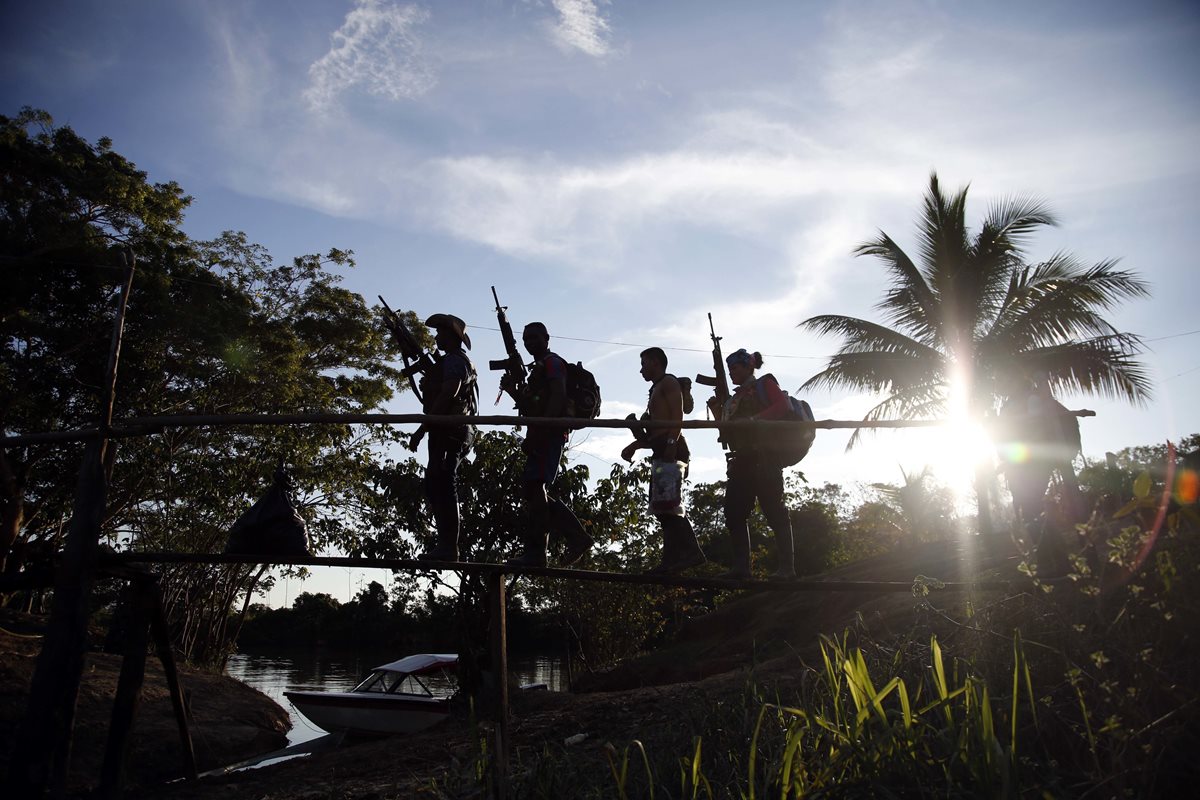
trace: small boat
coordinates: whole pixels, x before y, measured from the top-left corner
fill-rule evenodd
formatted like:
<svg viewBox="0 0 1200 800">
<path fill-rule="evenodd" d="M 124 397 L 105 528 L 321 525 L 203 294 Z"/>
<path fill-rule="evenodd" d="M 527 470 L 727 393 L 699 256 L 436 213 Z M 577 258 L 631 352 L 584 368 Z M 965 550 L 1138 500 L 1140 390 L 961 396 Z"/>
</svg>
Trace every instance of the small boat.
<svg viewBox="0 0 1200 800">
<path fill-rule="evenodd" d="M 326 731 L 374 735 L 405 734 L 424 730 L 449 716 L 449 701 L 456 688 L 455 674 L 458 658 L 457 654 L 417 654 L 374 668 L 368 676 L 349 692 L 288 691 L 283 693 L 304 717 Z"/>
</svg>

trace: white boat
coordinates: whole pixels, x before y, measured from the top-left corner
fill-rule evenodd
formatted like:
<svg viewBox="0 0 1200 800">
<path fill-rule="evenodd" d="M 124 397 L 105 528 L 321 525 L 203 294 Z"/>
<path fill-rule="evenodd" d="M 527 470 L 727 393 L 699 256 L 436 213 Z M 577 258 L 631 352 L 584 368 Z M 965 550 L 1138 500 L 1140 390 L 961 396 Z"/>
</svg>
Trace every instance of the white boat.
<svg viewBox="0 0 1200 800">
<path fill-rule="evenodd" d="M 413 733 L 431 726 L 449 716 L 449 701 L 456 687 L 455 674 L 458 658 L 457 654 L 417 654 L 375 668 L 360 684 L 348 692 L 287 691 L 283 693 L 302 715 L 326 731 L 376 735 Z"/>
</svg>

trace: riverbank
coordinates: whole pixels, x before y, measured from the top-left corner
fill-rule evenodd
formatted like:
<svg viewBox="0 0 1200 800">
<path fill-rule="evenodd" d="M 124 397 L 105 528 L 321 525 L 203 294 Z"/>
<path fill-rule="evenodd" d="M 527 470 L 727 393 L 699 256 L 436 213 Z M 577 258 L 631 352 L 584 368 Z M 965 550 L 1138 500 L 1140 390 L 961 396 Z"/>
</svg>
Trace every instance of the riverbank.
<svg viewBox="0 0 1200 800">
<path fill-rule="evenodd" d="M 180 668 L 180 680 L 191 715 L 191 733 L 199 769 L 203 771 L 286 746 L 289 721 L 285 711 L 265 695 L 227 676 Z M 147 658 L 145 681 L 130 744 L 129 783 L 151 787 L 184 775 L 183 752 L 163 670 L 156 657 Z M 77 704 L 68 787 L 77 791 L 93 785 L 100 771 L 121 662 L 119 655 L 91 652 L 87 655 Z M 29 688 L 41 642 L 43 619 L 0 609 L 0 770 L 7 774 L 8 760 L 28 704 Z"/>
<path fill-rule="evenodd" d="M 515 797 L 620 796 L 610 768 L 610 757 L 620 767 L 627 757 L 631 780 L 643 785 L 646 768 L 635 741 L 644 747 L 659 787 L 679 786 L 679 760 L 694 752 L 700 738 L 713 774 L 746 773 L 755 721 L 765 701 L 798 696 L 813 677 L 811 665 L 820 664 L 820 634 L 837 634 L 861 621 L 882 639 L 912 626 L 922 599 L 911 595 L 802 592 L 786 596 L 772 593 L 746 596 L 723 605 L 718 611 L 688 624 L 671 646 L 580 682 L 580 693 L 513 693 L 510 738 L 511 776 Z M 345 800 L 399 800 L 403 798 L 461 798 L 481 796 L 486 729 L 461 716 L 420 734 L 394 739 L 363 742 L 261 769 L 170 786 L 140 796 L 192 800 L 261 800 L 265 798 L 338 798 Z M 922 573 L 956 581 L 971 576 L 1020 580 L 1012 553 L 986 554 L 939 545 L 877 558 L 839 570 L 826 577 L 847 580 L 909 580 Z M 961 606 L 963 595 L 946 597 L 952 606 Z"/>
<path fill-rule="evenodd" d="M 1195 589 L 1172 576 L 1172 589 L 1150 582 L 1098 592 L 1105 576 L 1081 574 L 1033 588 L 1011 549 L 968 541 L 911 548 L 851 564 L 822 576 L 827 579 L 907 581 L 915 592 L 879 594 L 841 591 L 749 594 L 721 604 L 716 611 L 683 625 L 670 645 L 580 682 L 578 693 L 514 692 L 509 742 L 511 797 L 571 797 L 656 796 L 699 796 L 738 797 L 751 788 L 778 797 L 780 775 L 847 796 L 873 796 L 880 787 L 911 797 L 951 785 L 962 796 L 996 795 L 1004 785 L 1075 797 L 1098 785 L 1118 785 L 1131 796 L 1151 796 L 1193 784 L 1194 725 L 1200 716 L 1189 688 L 1195 675 Z M 491 739 L 465 712 L 416 736 L 363 742 L 254 770 L 162 786 L 145 779 L 131 797 L 194 800 L 473 798 L 486 796 Z M 159 737 L 159 757 L 170 767 L 178 763 L 169 703 L 154 718 L 139 714 L 140 736 Z M 924 594 L 939 579 L 1001 581 L 1007 591 Z M 846 688 L 852 675 L 857 684 L 880 687 L 880 707 L 859 705 L 862 697 Z M 212 699 L 231 717 L 225 698 L 240 690 L 227 681 L 211 685 Z M 1124 744 L 1133 735 L 1155 761 L 1149 772 Z M 1163 547 L 1183 574 L 1194 574 L 1194 559 Z M 76 735 L 102 742 L 106 716 Z M 1089 670 L 1102 650 L 1106 669 Z M 1016 703 L 1010 693 L 1015 673 L 1020 680 Z M 255 752 L 245 745 L 229 763 Z"/>
</svg>

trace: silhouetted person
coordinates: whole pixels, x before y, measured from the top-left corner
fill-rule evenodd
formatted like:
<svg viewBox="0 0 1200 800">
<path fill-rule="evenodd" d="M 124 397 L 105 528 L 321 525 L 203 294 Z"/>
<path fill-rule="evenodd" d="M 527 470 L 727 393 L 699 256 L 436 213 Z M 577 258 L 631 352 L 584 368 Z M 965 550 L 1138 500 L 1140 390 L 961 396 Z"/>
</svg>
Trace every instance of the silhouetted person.
<svg viewBox="0 0 1200 800">
<path fill-rule="evenodd" d="M 568 566 L 578 561 L 594 544 L 574 514 L 560 499 L 549 497 L 548 490 L 557 476 L 563 449 L 568 437 L 568 428 L 529 423 L 522 447 L 526 460 L 522 478 L 522 495 L 528 515 L 528 526 L 523 537 L 523 553 L 505 563 L 515 566 L 546 566 L 548 536 L 552 531 L 565 537 L 566 545 L 561 565 Z M 521 414 L 528 417 L 560 418 L 565 416 L 567 407 L 566 384 L 567 366 L 565 361 L 549 349 L 549 334 L 543 322 L 531 322 L 524 328 L 522 337 L 525 348 L 534 358 L 528 378 L 525 400 L 520 409 Z"/>
<path fill-rule="evenodd" d="M 1017 520 L 1030 542 L 1036 547 L 1039 572 L 1042 576 L 1064 574 L 1068 565 L 1063 545 L 1047 519 L 1046 494 L 1052 474 L 1057 470 L 1062 480 L 1062 497 L 1067 518 L 1072 522 L 1080 521 L 1083 510 L 1081 497 L 1072 462 L 1080 447 L 1078 422 L 1074 415 L 1052 396 L 1048 382 L 1021 378 L 1011 389 L 1001 412 L 1002 428 L 1001 454 Z"/>
<path fill-rule="evenodd" d="M 436 525 L 436 541 L 433 547 L 417 557 L 422 560 L 457 561 L 459 557 L 460 515 L 457 487 L 458 470 L 474 439 L 475 427 L 465 424 L 461 426 L 431 426 L 428 436 L 428 460 L 424 485 L 427 502 Z M 426 320 L 426 325 L 434 329 L 436 345 L 442 353 L 434 370 L 425 376 L 424 413 L 432 415 L 473 415 L 477 413 L 477 378 L 475 369 L 465 350 L 471 346 L 465 323 L 458 317 L 448 314 L 435 314 Z M 419 431 L 414 437 L 414 449 L 421 435 Z"/>
<path fill-rule="evenodd" d="M 680 428 L 657 428 L 646 430 L 633 442 L 624 448 L 621 455 L 629 462 L 638 450 L 651 449 L 650 510 L 663 527 L 663 549 L 661 563 L 649 572 L 656 574 L 673 574 L 704 563 L 705 558 L 683 506 L 682 485 L 690 458 L 690 452 Z M 684 391 L 679 379 L 666 372 L 667 356 L 661 348 L 653 347 L 642 352 L 640 373 L 651 385 L 646 417 L 651 420 L 681 421 L 684 413 Z"/>
<path fill-rule="evenodd" d="M 783 468 L 777 456 L 762 445 L 767 439 L 762 431 L 722 431 L 721 438 L 730 448 L 727 458 L 727 481 L 724 511 L 733 551 L 731 569 L 720 577 L 742 579 L 750 577 L 750 545 L 748 520 L 757 502 L 775 536 L 777 570 L 769 576 L 780 581 L 795 578 L 792 530 L 784 498 Z M 761 354 L 740 349 L 726 357 L 731 393 L 722 410 L 721 420 L 765 419 L 783 419 L 791 411 L 788 398 L 772 375 L 756 378 L 755 370 L 763 365 Z"/>
</svg>

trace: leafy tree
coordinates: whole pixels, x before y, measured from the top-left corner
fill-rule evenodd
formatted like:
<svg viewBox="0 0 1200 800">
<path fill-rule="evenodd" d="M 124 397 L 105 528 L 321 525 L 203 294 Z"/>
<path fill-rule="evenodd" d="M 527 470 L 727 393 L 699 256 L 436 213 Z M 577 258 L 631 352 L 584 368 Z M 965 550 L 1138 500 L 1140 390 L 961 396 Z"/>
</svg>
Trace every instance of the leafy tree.
<svg viewBox="0 0 1200 800">
<path fill-rule="evenodd" d="M 149 183 L 144 172 L 112 150 L 111 141 L 102 138 L 94 147 L 67 127 L 55 128 L 48 113 L 26 108 L 14 118 L 0 116 L 0 257 L 5 266 L 5 290 L 0 301 L 0 429 L 10 434 L 76 427 L 97 421 L 112 324 L 112 299 L 122 275 L 109 248 L 126 245 L 138 253 L 173 263 L 185 239 L 177 227 L 190 200 L 175 183 Z M 73 481 L 60 479 L 78 464 L 78 450 L 48 445 L 0 450 L 0 564 L 26 528 L 37 526 L 48 539 L 58 537 L 68 514 Z M 127 354 L 128 379 L 138 375 L 135 352 Z M 12 572 L 19 563 L 4 564 Z"/>
<path fill-rule="evenodd" d="M 40 112 L 27 109 L 14 119 L 0 116 L 0 159 L 4 191 L 0 206 L 0 257 L 10 265 L 11 289 L 0 303 L 0 424 L 7 435 L 96 425 L 112 327 L 114 295 L 124 276 L 108 249 L 116 243 L 129 248 L 137 260 L 117 383 L 115 415 L 121 417 L 191 413 L 363 411 L 379 409 L 401 380 L 388 361 L 397 354 L 362 297 L 343 289 L 331 269 L 353 268 L 352 253 L 336 249 L 279 264 L 241 233 L 227 233 L 211 242 L 192 242 L 178 228 L 189 199 L 175 183 L 153 184 L 104 139 L 94 146 Z M 279 459 L 290 464 L 313 547 L 352 546 L 381 498 L 370 488 L 377 448 L 395 440 L 384 427 L 315 426 L 182 428 L 112 444 L 105 534 L 116 544 L 143 550 L 218 551 L 234 518 L 265 490 Z M 0 557 L 15 545 L 57 547 L 69 512 L 79 451 L 74 446 L 5 447 L 0 462 L 3 507 Z M 255 586 L 271 577 L 255 567 L 175 566 L 163 568 L 166 607 L 185 658 L 219 662 L 228 647 L 230 611 L 242 597 L 245 611 Z"/>
</svg>

